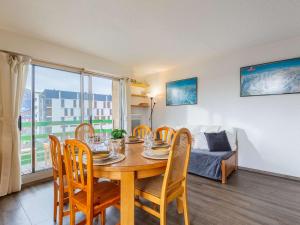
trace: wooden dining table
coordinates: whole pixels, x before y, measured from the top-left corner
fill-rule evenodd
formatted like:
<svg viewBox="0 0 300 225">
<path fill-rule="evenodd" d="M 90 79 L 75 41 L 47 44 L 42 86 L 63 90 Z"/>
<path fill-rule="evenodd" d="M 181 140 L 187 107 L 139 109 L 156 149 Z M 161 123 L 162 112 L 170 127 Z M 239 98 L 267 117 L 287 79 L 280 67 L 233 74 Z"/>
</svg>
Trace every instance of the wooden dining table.
<svg viewBox="0 0 300 225">
<path fill-rule="evenodd" d="M 135 180 L 154 176 L 164 173 L 167 165 L 167 160 L 159 160 L 147 159 L 140 154 L 145 150 L 143 144 L 126 144 L 124 152 L 125 156 L 126 156 L 124 160 L 120 162 L 108 165 L 102 166 L 97 166 L 95 165 L 93 169 L 95 177 L 100 178 L 107 178 L 120 181 L 121 197 L 120 207 L 121 213 L 121 225 L 134 225 L 134 221 L 135 217 L 134 215 L 135 201 Z"/>
</svg>

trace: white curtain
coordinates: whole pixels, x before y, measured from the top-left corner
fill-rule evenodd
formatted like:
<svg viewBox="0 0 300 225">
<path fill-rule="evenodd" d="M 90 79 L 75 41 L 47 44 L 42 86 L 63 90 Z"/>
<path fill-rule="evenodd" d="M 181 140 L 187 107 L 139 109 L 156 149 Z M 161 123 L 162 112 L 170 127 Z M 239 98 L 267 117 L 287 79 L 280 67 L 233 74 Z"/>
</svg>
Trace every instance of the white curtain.
<svg viewBox="0 0 300 225">
<path fill-rule="evenodd" d="M 121 118 L 121 128 L 126 130 L 129 135 L 131 132 L 131 118 L 130 114 L 131 114 L 130 95 L 130 83 L 129 78 L 122 78 L 120 81 L 120 94 Z"/>
<path fill-rule="evenodd" d="M 21 56 L 13 56 L 6 53 L 0 52 L 0 197 L 10 193 L 18 191 L 21 189 L 20 153 L 20 133 L 18 127 L 18 118 L 20 114 L 20 109 L 24 92 L 30 59 L 29 57 Z"/>
</svg>

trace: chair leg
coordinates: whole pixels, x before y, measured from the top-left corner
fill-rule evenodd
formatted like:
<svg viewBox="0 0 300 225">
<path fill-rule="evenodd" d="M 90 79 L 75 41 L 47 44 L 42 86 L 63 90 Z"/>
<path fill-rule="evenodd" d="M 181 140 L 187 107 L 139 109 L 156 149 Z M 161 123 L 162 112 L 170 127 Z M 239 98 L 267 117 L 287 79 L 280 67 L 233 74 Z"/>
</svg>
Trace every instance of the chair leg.
<svg viewBox="0 0 300 225">
<path fill-rule="evenodd" d="M 165 203 L 161 203 L 160 208 L 160 225 L 167 225 L 167 220 L 166 209 L 166 205 Z"/>
<path fill-rule="evenodd" d="M 55 223 L 57 219 L 57 211 L 58 195 L 58 189 L 56 184 L 54 182 L 53 191 L 54 189 L 54 194 L 53 207 L 54 205 L 53 212 L 53 219 Z"/>
<path fill-rule="evenodd" d="M 185 187 L 182 199 L 183 199 L 183 205 L 184 217 L 185 225 L 189 225 L 189 215 L 188 204 L 188 200 L 186 187 Z"/>
<path fill-rule="evenodd" d="M 101 225 L 105 225 L 106 221 L 106 210 L 103 210 L 101 213 Z"/>
<path fill-rule="evenodd" d="M 177 206 L 177 210 L 178 214 L 182 214 L 184 210 L 183 209 L 183 202 L 182 197 L 178 197 L 176 200 Z"/>
<path fill-rule="evenodd" d="M 70 201 L 70 225 L 75 225 L 75 207 Z"/>
<path fill-rule="evenodd" d="M 86 225 L 93 225 L 93 216 L 92 212 L 87 212 L 86 217 Z"/>
<path fill-rule="evenodd" d="M 64 205 L 64 195 L 63 190 L 62 188 L 58 189 L 60 190 L 59 195 L 59 222 L 58 220 L 59 224 L 60 225 L 64 224 L 63 223 L 63 219 Z"/>
</svg>

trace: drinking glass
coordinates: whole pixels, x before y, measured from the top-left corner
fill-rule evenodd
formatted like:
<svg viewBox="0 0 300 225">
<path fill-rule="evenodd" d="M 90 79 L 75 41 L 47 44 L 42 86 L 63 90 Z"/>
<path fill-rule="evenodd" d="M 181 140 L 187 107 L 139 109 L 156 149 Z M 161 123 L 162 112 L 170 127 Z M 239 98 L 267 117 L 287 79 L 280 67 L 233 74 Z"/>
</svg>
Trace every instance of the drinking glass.
<svg viewBox="0 0 300 225">
<path fill-rule="evenodd" d="M 90 136 L 88 134 L 84 134 L 84 141 L 87 145 L 90 141 Z"/>
<path fill-rule="evenodd" d="M 153 138 L 152 133 L 148 133 L 150 134 L 146 134 L 144 138 L 144 142 L 146 150 L 150 150 L 152 148 L 153 144 Z"/>
<path fill-rule="evenodd" d="M 106 149 L 109 150 L 110 144 L 110 139 L 106 138 L 108 139 L 103 140 L 105 141 L 103 142 Z"/>
<path fill-rule="evenodd" d="M 119 143 L 114 141 L 112 141 L 111 144 L 112 157 L 115 158 L 113 157 L 117 157 L 117 152 L 119 147 Z"/>
</svg>

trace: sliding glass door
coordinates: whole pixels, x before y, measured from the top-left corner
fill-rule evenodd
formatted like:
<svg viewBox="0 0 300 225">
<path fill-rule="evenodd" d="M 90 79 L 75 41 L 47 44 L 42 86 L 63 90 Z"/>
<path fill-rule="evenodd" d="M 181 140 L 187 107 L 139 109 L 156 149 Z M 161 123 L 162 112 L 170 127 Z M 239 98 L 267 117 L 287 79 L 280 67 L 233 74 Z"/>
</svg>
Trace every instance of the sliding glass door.
<svg viewBox="0 0 300 225">
<path fill-rule="evenodd" d="M 80 74 L 38 66 L 34 66 L 34 81 L 35 85 L 34 96 L 36 100 L 35 117 L 35 133 L 34 137 L 35 157 L 35 171 L 46 169 L 51 167 L 51 160 L 48 137 L 49 134 L 54 134 L 62 140 L 74 137 L 74 133 L 76 126 L 81 122 L 81 113 L 80 108 L 76 106 L 80 103 L 78 101 L 80 98 Z"/>
<path fill-rule="evenodd" d="M 113 125 L 112 122 L 112 80 L 107 79 L 99 77 L 91 77 L 91 86 L 92 94 L 91 99 L 92 103 L 91 110 L 92 123 L 95 129 L 96 133 L 100 135 L 103 138 L 107 138 L 109 135 Z"/>
<path fill-rule="evenodd" d="M 23 104 L 21 112 L 21 162 L 22 174 L 31 173 L 42 170 L 47 169 L 51 167 L 51 160 L 48 137 L 49 134 L 54 134 L 62 141 L 68 138 L 73 138 L 76 126 L 82 122 L 93 123 L 98 134 L 105 138 L 112 128 L 112 80 L 100 77 L 95 77 L 91 75 L 65 71 L 36 65 L 32 65 L 30 74 L 28 78 L 23 100 Z"/>
<path fill-rule="evenodd" d="M 103 138 L 107 138 L 109 135 L 113 127 L 112 118 L 112 80 L 110 79 L 95 76 L 83 75 L 83 93 L 84 103 L 83 108 L 84 116 L 84 121 L 93 124 L 96 134 L 100 135 Z"/>
</svg>

